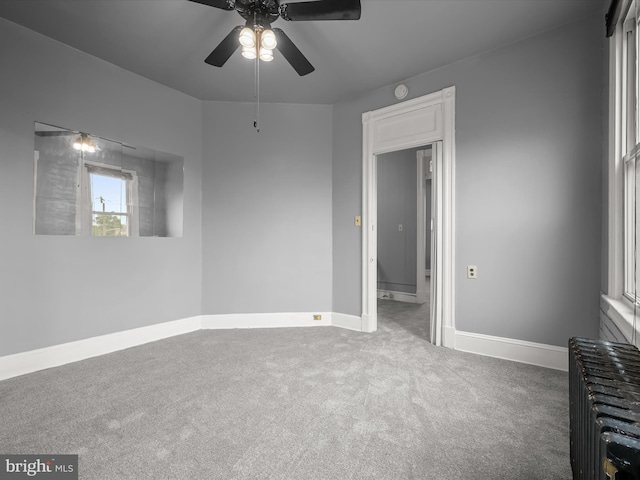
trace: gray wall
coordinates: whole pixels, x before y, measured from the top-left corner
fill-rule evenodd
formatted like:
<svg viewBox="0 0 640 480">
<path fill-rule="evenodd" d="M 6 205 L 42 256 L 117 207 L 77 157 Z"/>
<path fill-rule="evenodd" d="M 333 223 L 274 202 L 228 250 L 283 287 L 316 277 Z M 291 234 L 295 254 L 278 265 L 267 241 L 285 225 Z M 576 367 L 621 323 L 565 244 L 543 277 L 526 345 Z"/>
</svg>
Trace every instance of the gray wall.
<svg viewBox="0 0 640 480">
<path fill-rule="evenodd" d="M 378 242 L 378 289 L 416 294 L 417 244 L 417 162 L 416 151 L 422 148 L 416 148 L 388 153 L 378 156 L 377 161 L 378 168 L 377 172 L 378 194 L 377 200 Z M 403 230 L 399 231 L 398 225 L 403 225 Z"/>
<path fill-rule="evenodd" d="M 202 103 L 196 100 L 0 19 L 0 62 L 4 65 L 0 79 L 0 215 L 5 226 L 0 237 L 0 356 L 200 314 L 201 290 L 201 189 L 202 153 Z M 97 135 L 180 155 L 185 158 L 184 238 L 101 238 L 33 235 L 33 174 L 34 120 L 93 133 Z M 103 308 L 106 299 L 113 308 Z"/>
<path fill-rule="evenodd" d="M 0 214 L 7 228 L 0 240 L 1 355 L 3 355 L 205 313 L 328 311 L 359 315 L 361 306 L 361 229 L 353 225 L 353 217 L 362 213 L 362 113 L 394 103 L 393 85 L 333 106 L 262 105 L 262 133 L 252 130 L 254 105 L 200 102 L 0 19 L 0 59 L 5 66 L 0 83 Z M 603 36 L 601 16 L 593 16 L 559 29 L 406 80 L 412 99 L 454 84 L 457 88 L 456 309 L 457 329 L 558 345 L 571 335 L 597 335 L 601 240 L 601 181 Z M 32 235 L 33 192 L 33 122 L 37 120 L 184 156 L 184 238 L 96 238 Z M 479 280 L 464 279 L 466 264 L 479 265 Z M 107 296 L 116 299 L 113 309 L 96 308 Z"/>
<path fill-rule="evenodd" d="M 405 81 L 413 98 L 456 85 L 456 282 L 455 287 L 456 329 L 562 346 L 570 335 L 598 335 L 598 296 L 600 287 L 601 227 L 601 185 L 603 21 L 599 14 L 485 54 L 451 64 Z M 361 231 L 352 227 L 352 216 L 362 212 L 362 113 L 395 103 L 392 85 L 356 99 L 333 106 L 333 220 L 334 238 L 333 307 L 336 312 L 359 315 L 361 311 Z M 465 269 L 468 264 L 478 265 L 478 280 L 466 280 Z"/>
<path fill-rule="evenodd" d="M 261 104 L 261 132 L 256 132 L 253 127 L 255 105 L 248 103 L 208 102 L 204 106 L 205 156 L 203 174 L 203 314 L 331 311 L 332 252 L 331 233 L 331 212 L 332 191 L 331 180 L 332 110 L 330 106 L 317 105 Z"/>
</svg>

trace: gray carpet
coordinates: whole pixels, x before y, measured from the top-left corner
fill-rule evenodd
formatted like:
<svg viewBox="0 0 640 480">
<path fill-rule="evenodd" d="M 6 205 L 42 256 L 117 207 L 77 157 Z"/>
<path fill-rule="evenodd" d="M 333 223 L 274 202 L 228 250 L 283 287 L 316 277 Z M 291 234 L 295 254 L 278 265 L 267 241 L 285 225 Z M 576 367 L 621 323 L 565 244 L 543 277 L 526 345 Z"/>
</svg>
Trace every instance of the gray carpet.
<svg viewBox="0 0 640 480">
<path fill-rule="evenodd" d="M 568 455 L 568 409 L 566 373 L 433 347 L 426 339 L 428 328 L 423 307 L 380 301 L 379 331 L 371 335 L 330 327 L 195 332 L 92 359 L 0 382 L 0 453 L 79 453 L 80 479 L 393 479 L 531 479 L 571 479 Z"/>
</svg>

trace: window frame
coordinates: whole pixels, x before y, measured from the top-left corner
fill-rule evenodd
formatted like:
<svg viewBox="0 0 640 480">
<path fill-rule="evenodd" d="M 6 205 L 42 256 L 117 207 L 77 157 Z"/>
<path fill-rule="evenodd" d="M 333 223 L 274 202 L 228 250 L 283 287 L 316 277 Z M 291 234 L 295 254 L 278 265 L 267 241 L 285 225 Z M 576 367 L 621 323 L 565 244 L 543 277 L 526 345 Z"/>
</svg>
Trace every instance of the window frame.
<svg viewBox="0 0 640 480">
<path fill-rule="evenodd" d="M 623 158 L 623 214 L 624 218 L 623 231 L 624 238 L 623 283 L 623 296 L 633 304 L 638 302 L 636 275 L 636 219 L 636 144 L 638 137 L 637 127 L 638 123 L 638 100 L 637 23 L 636 2 L 634 1 L 624 10 L 624 14 L 619 22 L 622 28 L 620 32 L 622 39 L 620 57 L 620 69 L 619 74 L 621 78 L 620 105 L 621 112 L 620 125 L 622 136 L 620 140 L 621 150 L 620 154 Z M 631 18 L 627 18 L 630 12 L 634 14 Z"/>
<path fill-rule="evenodd" d="M 623 0 L 621 13 L 609 43 L 609 77 L 608 162 L 608 251 L 607 292 L 602 294 L 602 311 L 615 322 L 627 339 L 635 338 L 634 330 L 636 311 L 640 297 L 636 293 L 635 270 L 627 267 L 630 258 L 635 266 L 636 251 L 635 228 L 635 193 L 636 157 L 640 157 L 636 142 L 640 137 L 637 130 L 640 125 L 638 118 L 638 84 L 640 79 L 638 73 L 638 40 L 639 34 L 637 4 L 640 0 Z M 628 32 L 632 32 L 632 56 L 636 58 L 634 68 L 629 70 Z M 627 95 L 629 83 L 634 83 L 633 98 Z M 629 29 L 629 13 L 634 13 L 633 28 Z M 630 109 L 633 123 L 627 123 Z M 630 291 L 632 283 L 634 294 Z"/>
<path fill-rule="evenodd" d="M 82 159 L 80 166 L 78 188 L 79 186 L 77 215 L 76 222 L 78 230 L 82 235 L 89 236 L 101 236 L 99 235 L 93 235 L 93 214 L 102 212 L 95 212 L 92 207 L 91 173 L 121 179 L 125 181 L 127 190 L 126 194 L 127 208 L 127 212 L 104 212 L 119 215 L 127 215 L 127 235 L 119 235 L 125 237 L 139 236 L 138 179 L 137 171 L 123 169 L 117 166 Z"/>
</svg>

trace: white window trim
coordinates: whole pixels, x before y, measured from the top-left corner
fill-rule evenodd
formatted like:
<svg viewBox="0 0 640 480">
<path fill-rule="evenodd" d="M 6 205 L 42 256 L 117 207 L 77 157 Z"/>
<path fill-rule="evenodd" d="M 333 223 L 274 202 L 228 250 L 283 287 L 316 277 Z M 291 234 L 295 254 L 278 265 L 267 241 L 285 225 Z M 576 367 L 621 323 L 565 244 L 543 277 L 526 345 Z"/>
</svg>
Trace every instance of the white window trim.
<svg viewBox="0 0 640 480">
<path fill-rule="evenodd" d="M 631 341 L 633 336 L 634 312 L 631 302 L 626 299 L 616 299 L 603 294 L 601 307 L 608 317 L 618 328 L 628 341 Z"/>
<path fill-rule="evenodd" d="M 625 137 L 623 130 L 624 109 L 622 92 L 624 87 L 623 69 L 624 55 L 623 40 L 624 34 L 623 21 L 619 21 L 615 28 L 615 32 L 609 41 L 609 78 L 608 179 L 608 250 L 607 293 L 602 293 L 602 308 L 620 329 L 627 339 L 632 339 L 634 320 L 634 310 L 632 302 L 624 295 L 625 282 L 624 275 L 625 248 L 624 235 L 624 172 L 625 166 L 622 157 L 623 149 L 622 142 Z M 626 15 L 621 15 L 622 20 Z"/>
</svg>

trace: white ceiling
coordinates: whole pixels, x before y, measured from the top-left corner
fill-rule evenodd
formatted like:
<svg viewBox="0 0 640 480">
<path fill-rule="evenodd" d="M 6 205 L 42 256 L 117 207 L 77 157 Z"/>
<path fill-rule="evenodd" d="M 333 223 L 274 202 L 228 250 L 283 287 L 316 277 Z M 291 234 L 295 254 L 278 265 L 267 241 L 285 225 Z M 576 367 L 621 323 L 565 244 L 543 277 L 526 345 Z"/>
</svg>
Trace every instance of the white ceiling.
<svg viewBox="0 0 640 480">
<path fill-rule="evenodd" d="M 359 21 L 289 22 L 280 19 L 273 25 L 282 28 L 317 70 L 305 77 L 299 77 L 278 51 L 272 63 L 260 63 L 260 98 L 262 102 L 311 103 L 331 104 L 385 86 L 394 84 L 416 75 L 482 52 L 488 51 L 603 10 L 605 0 L 362 0 L 362 17 Z M 236 12 L 229 12 L 184 0 L 0 0 L 0 16 L 133 72 L 202 100 L 254 101 L 254 65 L 236 52 L 223 68 L 209 66 L 203 61 L 234 26 L 245 23 Z"/>
</svg>

